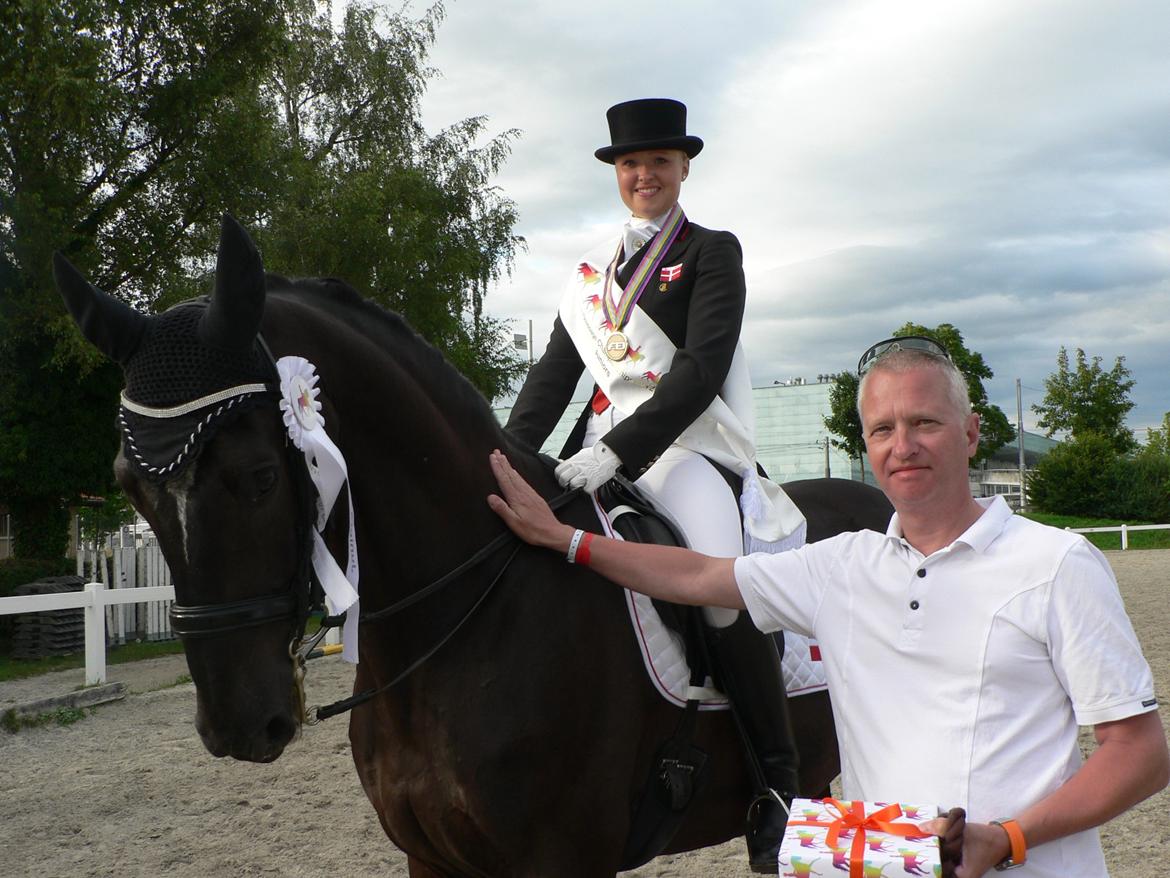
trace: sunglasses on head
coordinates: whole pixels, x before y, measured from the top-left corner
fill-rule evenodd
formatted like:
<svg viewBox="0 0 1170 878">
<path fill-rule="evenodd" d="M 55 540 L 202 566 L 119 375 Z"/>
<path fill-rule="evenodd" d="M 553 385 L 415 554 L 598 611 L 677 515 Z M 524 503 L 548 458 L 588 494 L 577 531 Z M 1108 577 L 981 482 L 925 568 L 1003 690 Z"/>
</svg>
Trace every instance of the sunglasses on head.
<svg viewBox="0 0 1170 878">
<path fill-rule="evenodd" d="M 950 362 L 950 355 L 942 345 L 933 339 L 922 336 L 905 336 L 891 338 L 878 342 L 865 351 L 858 361 L 857 371 L 859 375 L 864 375 L 879 359 L 888 354 L 902 350 L 912 350 L 943 358 Z"/>
</svg>

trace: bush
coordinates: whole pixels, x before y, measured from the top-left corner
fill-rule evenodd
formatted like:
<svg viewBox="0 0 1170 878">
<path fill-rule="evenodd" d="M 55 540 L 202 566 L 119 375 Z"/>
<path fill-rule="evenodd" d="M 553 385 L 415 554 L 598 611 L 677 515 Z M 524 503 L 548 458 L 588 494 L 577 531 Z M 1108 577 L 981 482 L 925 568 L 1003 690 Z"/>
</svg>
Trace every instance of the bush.
<svg viewBox="0 0 1170 878">
<path fill-rule="evenodd" d="M 1088 434 L 1057 445 L 1040 460 L 1028 482 L 1029 502 L 1039 510 L 1055 514 L 1111 517 L 1106 510 L 1117 493 L 1117 452 L 1108 440 L 1095 434 Z"/>
<path fill-rule="evenodd" d="M 1040 461 L 1028 482 L 1029 500 L 1034 507 L 1046 513 L 1115 519 L 1132 522 L 1170 523 L 1170 457 L 1158 453 L 1142 452 L 1132 456 L 1120 456 L 1107 439 L 1091 434 L 1059 444 Z"/>
</svg>

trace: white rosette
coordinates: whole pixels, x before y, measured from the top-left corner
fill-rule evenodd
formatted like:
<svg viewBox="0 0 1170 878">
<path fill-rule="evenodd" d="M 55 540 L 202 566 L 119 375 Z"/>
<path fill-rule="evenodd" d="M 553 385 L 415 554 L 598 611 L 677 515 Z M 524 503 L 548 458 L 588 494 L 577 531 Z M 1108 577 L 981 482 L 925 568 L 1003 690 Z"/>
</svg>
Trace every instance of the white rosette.
<svg viewBox="0 0 1170 878">
<path fill-rule="evenodd" d="M 315 573 L 324 590 L 331 615 L 349 612 L 342 633 L 343 659 L 356 663 L 359 619 L 358 590 L 359 574 L 352 498 L 348 494 L 349 529 L 347 541 L 347 569 L 343 572 L 327 548 L 320 534 L 327 522 L 341 489 L 349 477 L 344 456 L 327 434 L 317 387 L 319 378 L 314 365 L 303 357 L 287 356 L 279 359 L 276 364 L 280 380 L 282 417 L 291 440 L 304 455 L 310 476 L 317 492 L 317 513 L 313 535 L 312 561 Z"/>
</svg>

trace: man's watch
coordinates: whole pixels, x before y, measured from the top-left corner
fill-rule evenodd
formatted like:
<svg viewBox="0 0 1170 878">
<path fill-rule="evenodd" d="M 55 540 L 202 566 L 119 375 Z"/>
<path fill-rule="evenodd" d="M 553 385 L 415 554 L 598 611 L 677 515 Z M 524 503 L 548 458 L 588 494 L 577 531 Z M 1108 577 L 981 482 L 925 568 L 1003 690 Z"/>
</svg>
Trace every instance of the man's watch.
<svg viewBox="0 0 1170 878">
<path fill-rule="evenodd" d="M 1015 819 L 1001 819 L 988 821 L 992 824 L 997 825 L 1004 829 L 1010 839 L 1010 852 L 1008 857 L 998 863 L 994 867 L 996 871 L 1003 871 L 1020 867 L 1026 863 L 1026 844 L 1022 830 Z"/>
</svg>

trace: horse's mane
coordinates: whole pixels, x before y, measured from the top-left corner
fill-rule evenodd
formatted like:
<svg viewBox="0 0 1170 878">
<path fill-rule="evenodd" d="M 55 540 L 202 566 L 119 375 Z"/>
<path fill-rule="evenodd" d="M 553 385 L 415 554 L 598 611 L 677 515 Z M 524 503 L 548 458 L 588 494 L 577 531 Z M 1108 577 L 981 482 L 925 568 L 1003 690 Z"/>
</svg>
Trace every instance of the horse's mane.
<svg viewBox="0 0 1170 878">
<path fill-rule="evenodd" d="M 344 322 L 356 332 L 372 339 L 418 381 L 426 385 L 433 398 L 443 400 L 445 406 L 458 407 L 461 417 L 474 417 L 493 435 L 502 434 L 502 428 L 481 392 L 447 360 L 443 354 L 416 332 L 402 316 L 363 296 L 346 282 L 333 277 L 291 279 L 277 274 L 267 273 L 267 290 L 269 294 L 284 295 L 310 302 L 315 307 Z"/>
</svg>

